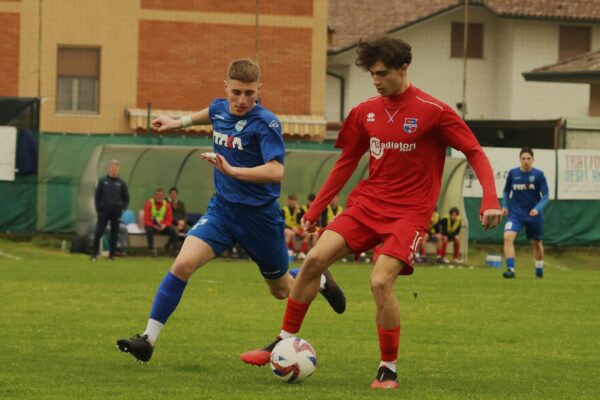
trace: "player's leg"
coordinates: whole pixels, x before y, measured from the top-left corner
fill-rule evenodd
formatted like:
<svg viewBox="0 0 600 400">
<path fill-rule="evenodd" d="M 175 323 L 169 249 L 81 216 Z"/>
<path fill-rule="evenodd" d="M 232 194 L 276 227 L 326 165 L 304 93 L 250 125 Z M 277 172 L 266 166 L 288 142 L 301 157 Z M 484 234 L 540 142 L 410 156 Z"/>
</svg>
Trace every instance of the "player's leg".
<svg viewBox="0 0 600 400">
<path fill-rule="evenodd" d="M 439 253 L 436 261 L 439 263 L 449 263 L 449 261 L 446 257 L 447 248 L 449 240 L 447 236 L 445 235 L 441 235 L 441 242 L 440 253 Z"/>
<path fill-rule="evenodd" d="M 371 277 L 371 288 L 376 305 L 376 319 L 381 355 L 381 360 L 376 377 L 370 387 L 375 388 L 398 388 L 398 381 L 396 371 L 396 366 L 400 336 L 400 314 L 399 305 L 393 288 L 398 275 L 408 275 L 413 273 L 412 262 L 422 240 L 424 232 L 419 223 L 404 219 L 397 220 L 381 225 L 378 230 L 391 233 L 386 235 L 381 251 L 381 255 L 374 267 Z"/>
<path fill-rule="evenodd" d="M 146 237 L 147 239 L 147 244 L 148 248 L 153 254 L 156 258 L 157 253 L 154 247 L 154 236 L 157 232 L 155 228 L 147 226 L 145 226 Z"/>
<path fill-rule="evenodd" d="M 293 253 L 295 253 L 295 234 L 293 229 L 289 228 L 285 228 L 284 235 L 285 233 L 285 239 L 287 247 L 287 249 Z"/>
<path fill-rule="evenodd" d="M 536 277 L 543 278 L 544 274 L 544 260 L 543 262 L 544 254 L 544 250 L 542 240 L 532 240 L 533 251 L 535 260 L 535 269 Z"/>
<path fill-rule="evenodd" d="M 537 278 L 543 278 L 544 274 L 544 250 L 542 240 L 543 224 L 543 220 L 541 216 L 536 216 L 538 217 L 533 217 L 528 220 L 525 225 L 527 238 L 531 240 L 535 262 L 535 273 Z"/>
<path fill-rule="evenodd" d="M 136 335 L 129 339 L 120 339 L 117 343 L 119 349 L 130 353 L 137 359 L 141 361 L 147 361 L 151 358 L 154 346 L 161 332 L 164 325 L 179 303 L 188 281 L 195 271 L 214 257 L 233 245 L 233 236 L 222 221 L 221 215 L 209 205 L 209 211 L 190 229 L 179 254 L 159 286 L 155 296 L 146 329 L 142 335 Z"/>
<path fill-rule="evenodd" d="M 453 260 L 451 260 L 455 263 L 462 263 L 463 261 L 460 257 L 460 241 L 458 237 L 453 237 L 452 241 L 453 243 Z"/>
<path fill-rule="evenodd" d="M 300 252 L 298 254 L 298 260 L 303 260 L 305 259 L 309 249 L 309 241 L 311 233 L 305 232 L 304 233 L 302 237 Z"/>
<path fill-rule="evenodd" d="M 503 278 L 515 278 L 515 253 L 514 242 L 518 234 L 523 227 L 522 223 L 518 218 L 509 216 L 509 218 L 505 225 L 504 230 L 504 242 L 503 246 L 504 256 L 505 257 L 507 270 L 503 274 Z"/>
<path fill-rule="evenodd" d="M 94 238 L 91 260 L 95 262 L 99 252 L 99 244 L 101 239 L 104 234 L 109 219 L 108 214 L 99 213 L 97 217 L 97 221 Z"/>
<path fill-rule="evenodd" d="M 200 239 L 189 235 L 185 240 L 182 249 L 172 265 L 170 270 L 160 284 L 155 296 L 146 329 L 143 334 L 134 336 L 128 339 L 118 339 L 117 345 L 121 351 L 129 352 L 137 359 L 143 362 L 149 361 L 152 355 L 155 344 L 165 324 L 178 305 L 189 279 L 194 271 L 216 256 L 215 253 L 209 245 Z"/>
<path fill-rule="evenodd" d="M 503 246 L 504 250 L 504 254 L 507 270 L 502 274 L 506 278 L 515 278 L 515 256 L 514 241 L 519 232 L 505 230 L 504 235 L 504 244 Z"/>
<path fill-rule="evenodd" d="M 325 296 L 334 310 L 339 313 L 343 312 L 345 308 L 345 299 L 342 292 L 333 279 L 332 275 L 327 269 L 333 262 L 351 251 L 342 236 L 335 232 L 327 230 L 323 234 L 315 246 L 309 253 L 303 263 L 302 267 L 293 284 L 288 300 L 281 332 L 273 341 L 262 348 L 243 353 L 240 357 L 246 363 L 259 366 L 265 365 L 269 360 L 271 352 L 277 343 L 285 338 L 295 336 L 299 330 L 310 304 L 319 291 Z M 340 304 L 344 307 L 339 308 Z M 328 296 L 332 297 L 331 301 Z"/>
<path fill-rule="evenodd" d="M 378 259 L 371 275 L 371 288 L 376 304 L 376 319 L 381 355 L 381 360 L 376 378 L 370 387 L 377 388 L 394 388 L 398 386 L 396 368 L 400 334 L 400 312 L 399 305 L 394 290 L 394 285 L 398 276 L 405 267 L 405 263 L 396 258 L 383 254 Z"/>
<path fill-rule="evenodd" d="M 119 225 L 120 225 L 119 221 L 120 215 L 118 214 L 110 214 L 110 223 L 111 231 L 110 229 L 109 252 L 109 260 L 113 260 L 116 252 L 116 246 L 118 238 L 119 230 Z"/>
</svg>

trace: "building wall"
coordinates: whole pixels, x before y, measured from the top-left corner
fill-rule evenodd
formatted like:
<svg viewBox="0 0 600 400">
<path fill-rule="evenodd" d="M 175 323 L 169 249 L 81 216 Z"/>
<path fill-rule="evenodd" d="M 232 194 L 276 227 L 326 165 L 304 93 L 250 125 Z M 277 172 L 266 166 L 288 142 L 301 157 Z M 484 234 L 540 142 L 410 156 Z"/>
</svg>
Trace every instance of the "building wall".
<svg viewBox="0 0 600 400">
<path fill-rule="evenodd" d="M 589 84 L 534 82 L 525 81 L 521 74 L 543 66 L 558 62 L 559 22 L 517 20 L 513 22 L 514 28 L 512 75 L 512 88 L 511 111 L 510 115 L 512 119 L 543 119 L 559 117 L 565 115 L 586 116 L 588 112 L 589 98 Z M 600 42 L 592 42 L 592 49 L 596 49 L 600 46 Z M 600 29 L 597 25 L 594 30 Z"/>
<path fill-rule="evenodd" d="M 497 17 L 484 7 L 472 5 L 469 9 L 469 22 L 484 24 L 483 59 L 468 59 L 466 100 L 468 108 L 467 119 L 549 119 L 567 115 L 588 116 L 589 84 L 526 82 L 521 73 L 558 61 L 558 35 L 560 22 L 501 18 Z M 464 9 L 460 8 L 434 17 L 396 32 L 392 35 L 406 40 L 413 47 L 413 62 L 409 69 L 409 77 L 416 86 L 453 107 L 462 100 L 463 59 L 450 57 L 451 41 L 450 36 L 451 22 L 463 22 Z M 348 77 L 346 115 L 354 105 L 376 94 L 369 77 L 354 66 L 354 49 L 328 58 L 328 67 L 345 65 L 349 68 Z M 592 50 L 600 48 L 600 25 L 581 24 L 585 26 L 592 26 Z"/>
<path fill-rule="evenodd" d="M 223 86 L 227 65 L 231 58 L 244 56 L 255 57 L 255 2 L 217 2 L 210 0 L 158 0 L 81 2 L 77 0 L 58 0 L 40 2 L 36 0 L 10 1 L 0 0 L 0 50 L 15 45 L 15 33 L 5 33 L 17 22 L 18 56 L 15 61 L 3 62 L 15 51 L 0 51 L 2 69 L 17 66 L 19 73 L 1 70 L 0 95 L 39 96 L 44 98 L 41 115 L 41 129 L 46 131 L 99 133 L 104 132 L 129 132 L 128 122 L 124 112 L 126 108 L 145 107 L 149 101 L 156 108 L 197 110 L 205 106 L 210 99 L 224 95 Z M 323 114 L 325 89 L 327 1 L 261 0 L 260 5 L 258 54 L 263 76 L 262 102 L 277 113 L 294 114 Z M 63 45 L 100 47 L 99 114 L 92 115 L 55 113 L 57 47 Z M 4 79 L 5 73 L 14 75 L 14 79 Z M 11 19 L 12 23 L 5 23 L 5 19 Z"/>
<path fill-rule="evenodd" d="M 15 12 L 2 12 L 1 3 L 0 1 L 0 92 L 0 96 L 18 96 L 19 68 L 19 54 L 20 32 L 20 21 L 19 14 Z"/>
</svg>

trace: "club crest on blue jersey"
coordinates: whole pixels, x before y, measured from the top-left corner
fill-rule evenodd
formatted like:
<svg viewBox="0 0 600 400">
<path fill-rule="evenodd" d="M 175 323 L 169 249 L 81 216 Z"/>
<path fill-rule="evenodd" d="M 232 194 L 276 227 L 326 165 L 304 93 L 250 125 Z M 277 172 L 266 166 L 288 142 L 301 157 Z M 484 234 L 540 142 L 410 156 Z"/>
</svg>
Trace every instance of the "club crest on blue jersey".
<svg viewBox="0 0 600 400">
<path fill-rule="evenodd" d="M 405 118 L 404 127 L 404 131 L 410 134 L 415 133 L 418 127 L 418 119 L 416 118 Z"/>
<path fill-rule="evenodd" d="M 235 126 L 235 129 L 237 132 L 241 132 L 246 125 L 247 124 L 247 120 L 241 120 L 237 122 Z"/>
</svg>

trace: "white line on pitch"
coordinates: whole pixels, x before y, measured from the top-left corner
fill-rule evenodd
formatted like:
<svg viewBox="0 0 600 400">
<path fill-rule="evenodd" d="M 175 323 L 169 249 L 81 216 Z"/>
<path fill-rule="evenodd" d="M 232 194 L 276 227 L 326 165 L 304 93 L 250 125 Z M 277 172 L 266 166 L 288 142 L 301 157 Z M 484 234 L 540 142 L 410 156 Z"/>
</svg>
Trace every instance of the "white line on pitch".
<svg viewBox="0 0 600 400">
<path fill-rule="evenodd" d="M 15 260 L 19 261 L 23 259 L 22 258 L 17 256 L 12 255 L 4 252 L 0 250 L 0 256 L 1 256 Z"/>
</svg>

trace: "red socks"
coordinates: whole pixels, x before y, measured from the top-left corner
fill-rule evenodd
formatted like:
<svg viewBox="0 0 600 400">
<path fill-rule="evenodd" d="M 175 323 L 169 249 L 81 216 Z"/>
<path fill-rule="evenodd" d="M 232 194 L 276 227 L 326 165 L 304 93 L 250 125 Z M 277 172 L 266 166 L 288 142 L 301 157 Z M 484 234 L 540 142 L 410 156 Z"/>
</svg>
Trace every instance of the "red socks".
<svg viewBox="0 0 600 400">
<path fill-rule="evenodd" d="M 308 242 L 304 242 L 304 240 L 301 244 L 301 252 L 305 253 L 305 255 L 308 251 Z"/>
<path fill-rule="evenodd" d="M 455 239 L 453 244 L 453 248 L 454 252 L 453 252 L 455 260 L 459 258 L 459 254 L 460 244 L 458 239 Z"/>
<path fill-rule="evenodd" d="M 398 356 L 398 352 L 400 336 L 400 326 L 390 329 L 385 329 L 380 326 L 377 327 L 378 330 L 379 342 L 381 353 L 381 361 L 388 362 L 396 361 Z"/>
<path fill-rule="evenodd" d="M 307 304 L 299 302 L 290 297 L 289 296 L 282 326 L 282 330 L 294 334 L 299 332 L 301 325 L 310 305 L 311 304 Z"/>
</svg>

